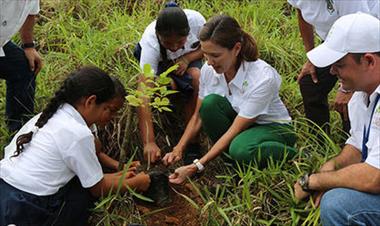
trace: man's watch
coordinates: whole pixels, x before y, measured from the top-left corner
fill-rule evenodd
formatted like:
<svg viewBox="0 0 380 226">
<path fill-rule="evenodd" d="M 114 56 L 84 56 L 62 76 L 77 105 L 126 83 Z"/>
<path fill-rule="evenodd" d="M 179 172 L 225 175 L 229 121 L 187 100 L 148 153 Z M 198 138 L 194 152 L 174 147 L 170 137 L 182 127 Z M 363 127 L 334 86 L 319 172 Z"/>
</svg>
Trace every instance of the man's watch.
<svg viewBox="0 0 380 226">
<path fill-rule="evenodd" d="M 203 164 L 197 159 L 196 158 L 193 162 L 196 166 L 197 167 L 197 171 L 198 173 L 202 172 L 205 168 Z"/>
<path fill-rule="evenodd" d="M 303 191 L 310 193 L 314 191 L 313 190 L 309 188 L 309 180 L 310 174 L 306 174 L 304 175 L 299 179 L 299 183 Z"/>
<path fill-rule="evenodd" d="M 31 48 L 35 48 L 36 44 L 36 43 L 34 40 L 33 42 L 27 43 L 22 43 L 21 46 L 22 49 Z"/>
</svg>

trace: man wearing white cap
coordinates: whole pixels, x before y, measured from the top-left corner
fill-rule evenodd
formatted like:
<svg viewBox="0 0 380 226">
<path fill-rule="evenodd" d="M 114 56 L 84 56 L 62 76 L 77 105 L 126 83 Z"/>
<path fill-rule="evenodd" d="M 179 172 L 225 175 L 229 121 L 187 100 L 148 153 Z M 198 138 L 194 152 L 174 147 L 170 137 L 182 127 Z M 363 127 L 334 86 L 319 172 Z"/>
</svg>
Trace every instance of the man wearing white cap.
<svg viewBox="0 0 380 226">
<path fill-rule="evenodd" d="M 379 4 L 380 0 L 287 0 L 287 2 L 297 9 L 299 29 L 301 34 L 305 50 L 307 52 L 314 48 L 315 34 L 319 36 L 322 41 L 326 39 L 327 34 L 334 22 L 340 17 L 360 11 L 365 13 L 369 13 L 378 17 Z M 336 84 L 337 78 L 329 73 L 331 67 L 318 67 L 307 60 L 297 78 L 302 96 L 306 117 L 321 128 L 327 133 L 329 133 L 330 111 L 328 100 L 328 96 L 330 92 Z M 338 91 L 335 100 L 334 109 L 339 112 L 342 117 L 343 125 L 343 129 L 347 134 L 350 128 L 350 124 L 348 119 L 347 104 L 353 94 L 349 90 L 345 90 L 341 87 Z"/>
<path fill-rule="evenodd" d="M 307 174 L 301 177 L 294 186 L 296 198 L 300 200 L 306 198 L 309 194 L 314 193 L 314 200 L 318 206 L 321 198 L 321 219 L 323 225 L 380 225 L 380 87 L 380 20 L 372 16 L 361 12 L 354 14 L 346 15 L 337 20 L 330 30 L 324 43 L 307 53 L 308 59 L 315 65 L 319 67 L 331 66 L 331 73 L 337 76 L 341 82 L 344 89 L 356 92 L 348 104 L 351 124 L 350 136 L 340 154 L 321 166 L 319 173 Z"/>
</svg>

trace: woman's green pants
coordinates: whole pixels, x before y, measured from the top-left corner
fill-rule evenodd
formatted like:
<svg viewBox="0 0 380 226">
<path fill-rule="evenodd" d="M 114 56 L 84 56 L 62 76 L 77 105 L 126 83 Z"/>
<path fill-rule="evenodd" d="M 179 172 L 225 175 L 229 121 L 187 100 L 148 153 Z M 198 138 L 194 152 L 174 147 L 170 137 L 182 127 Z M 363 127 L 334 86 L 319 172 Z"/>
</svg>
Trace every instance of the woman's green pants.
<svg viewBox="0 0 380 226">
<path fill-rule="evenodd" d="M 235 160 L 245 162 L 255 161 L 261 165 L 266 165 L 267 160 L 271 158 L 274 160 L 283 160 L 285 153 L 286 153 L 287 158 L 292 158 L 297 152 L 294 146 L 296 139 L 292 126 L 288 124 L 273 123 L 264 125 L 256 124 L 238 134 L 232 141 L 229 147 L 228 154 Z M 214 143 L 227 131 L 232 124 L 237 114 L 233 109 L 230 103 L 226 98 L 216 94 L 212 94 L 204 97 L 200 110 L 200 116 L 202 120 L 202 128 Z"/>
</svg>

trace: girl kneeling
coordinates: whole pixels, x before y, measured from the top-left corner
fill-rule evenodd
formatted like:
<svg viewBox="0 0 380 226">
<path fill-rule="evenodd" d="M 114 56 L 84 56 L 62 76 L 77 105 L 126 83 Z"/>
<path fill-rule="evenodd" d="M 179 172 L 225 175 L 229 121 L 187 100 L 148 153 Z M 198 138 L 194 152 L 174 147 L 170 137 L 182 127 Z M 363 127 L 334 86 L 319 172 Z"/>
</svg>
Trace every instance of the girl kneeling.
<svg viewBox="0 0 380 226">
<path fill-rule="evenodd" d="M 127 191 L 128 187 L 141 191 L 147 190 L 150 182 L 149 175 L 142 173 L 135 175 L 131 173 L 127 174 L 126 178 L 120 179 L 123 173 L 103 174 L 101 166 L 96 155 L 94 137 L 89 127 L 94 124 L 102 124 L 110 120 L 116 111 L 114 102 L 115 94 L 114 82 L 105 72 L 95 67 L 84 67 L 70 74 L 42 112 L 34 117 L 24 125 L 11 142 L 5 149 L 5 157 L 0 163 L 0 226 L 9 224 L 22 225 L 86 225 L 89 214 L 88 208 L 92 206 L 93 198 L 108 194 L 112 190 L 116 190 L 121 179 L 122 182 L 121 191 Z"/>
</svg>

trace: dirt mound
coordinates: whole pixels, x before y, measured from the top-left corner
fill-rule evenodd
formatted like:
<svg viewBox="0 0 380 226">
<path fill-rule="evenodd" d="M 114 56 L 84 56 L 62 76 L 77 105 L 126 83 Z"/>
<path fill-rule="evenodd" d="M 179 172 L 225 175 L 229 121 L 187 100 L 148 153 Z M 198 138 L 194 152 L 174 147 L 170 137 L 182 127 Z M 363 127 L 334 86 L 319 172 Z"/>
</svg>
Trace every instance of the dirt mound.
<svg viewBox="0 0 380 226">
<path fill-rule="evenodd" d="M 171 203 L 164 207 L 159 207 L 155 205 L 141 201 L 137 201 L 136 205 L 143 219 L 148 226 L 200 226 L 199 211 L 183 196 L 186 196 L 192 200 L 198 205 L 200 205 L 202 201 L 198 194 L 194 190 L 191 184 L 187 184 L 185 185 L 180 185 L 172 186 L 171 185 L 169 195 L 170 193 Z"/>
</svg>

